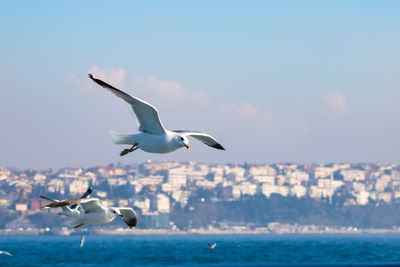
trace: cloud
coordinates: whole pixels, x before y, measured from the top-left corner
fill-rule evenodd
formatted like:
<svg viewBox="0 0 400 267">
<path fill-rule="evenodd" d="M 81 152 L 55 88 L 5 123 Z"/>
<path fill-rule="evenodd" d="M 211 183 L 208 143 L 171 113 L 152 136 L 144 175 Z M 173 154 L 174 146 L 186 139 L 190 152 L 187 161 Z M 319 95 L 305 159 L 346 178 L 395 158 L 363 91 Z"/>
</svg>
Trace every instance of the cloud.
<svg viewBox="0 0 400 267">
<path fill-rule="evenodd" d="M 343 95 L 339 93 L 326 93 L 322 98 L 323 101 L 328 112 L 336 114 L 345 114 L 347 111 L 347 103 Z"/>
<path fill-rule="evenodd" d="M 307 144 L 304 140 L 310 136 L 310 129 L 308 120 L 301 116 L 288 112 L 275 112 L 264 107 L 255 105 L 245 100 L 241 101 L 234 101 L 228 98 L 218 101 L 201 89 L 188 89 L 180 82 L 162 79 L 154 75 L 147 75 L 141 76 L 135 75 L 129 76 L 124 69 L 102 69 L 94 65 L 88 70 L 96 76 L 117 87 L 154 105 L 160 112 L 161 119 L 166 129 L 186 129 L 204 131 L 216 137 L 228 149 L 226 154 L 211 154 L 208 148 L 192 140 L 197 152 L 190 155 L 190 160 L 199 161 L 209 160 L 222 161 L 244 161 L 269 160 L 274 161 L 275 157 L 285 158 L 282 154 L 297 146 L 303 152 Z M 131 120 L 131 114 L 126 113 L 120 101 L 115 100 L 115 106 L 100 116 L 108 118 L 118 118 L 107 123 L 107 127 L 123 132 L 132 130 L 130 125 L 128 130 L 127 121 Z M 183 152 L 167 156 L 173 159 L 187 160 L 188 155 Z M 103 94 L 101 94 L 98 101 L 91 100 L 91 103 L 104 103 Z M 80 75 L 81 82 L 87 82 L 87 77 Z M 143 154 L 144 159 L 149 155 Z"/>
<path fill-rule="evenodd" d="M 152 95 L 152 97 L 161 97 L 170 101 L 179 102 L 183 102 L 187 101 L 191 99 L 195 99 L 197 103 L 205 104 L 209 99 L 208 95 L 202 90 L 191 90 L 185 89 L 181 83 L 179 82 L 162 80 L 154 75 L 150 75 L 148 76 L 133 76 L 132 80 L 134 88 L 140 90 L 146 89 L 147 93 Z"/>
<path fill-rule="evenodd" d="M 180 100 L 186 97 L 186 90 L 184 90 L 182 84 L 178 82 L 170 81 L 164 81 L 153 75 L 148 76 L 134 76 L 132 80 L 135 87 L 144 87 L 148 88 L 152 90 L 159 95 L 161 95 L 169 99 Z"/>
</svg>

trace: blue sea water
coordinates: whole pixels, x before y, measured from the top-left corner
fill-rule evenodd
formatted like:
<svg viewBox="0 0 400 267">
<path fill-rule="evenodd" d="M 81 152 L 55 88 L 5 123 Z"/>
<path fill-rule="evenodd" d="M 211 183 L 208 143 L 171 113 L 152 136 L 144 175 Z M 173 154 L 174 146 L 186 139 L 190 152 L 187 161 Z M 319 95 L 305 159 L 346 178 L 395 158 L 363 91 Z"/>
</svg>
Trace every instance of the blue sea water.
<svg viewBox="0 0 400 267">
<path fill-rule="evenodd" d="M 400 235 L 168 235 L 102 236 L 86 236 L 85 245 L 80 249 L 80 236 L 0 236 L 0 250 L 11 252 L 13 256 L 0 255 L 0 266 L 166 266 L 306 266 L 310 265 L 317 266 L 323 265 L 330 266 L 351 266 L 395 265 L 400 263 Z M 217 243 L 215 249 L 209 249 L 206 242 Z"/>
</svg>

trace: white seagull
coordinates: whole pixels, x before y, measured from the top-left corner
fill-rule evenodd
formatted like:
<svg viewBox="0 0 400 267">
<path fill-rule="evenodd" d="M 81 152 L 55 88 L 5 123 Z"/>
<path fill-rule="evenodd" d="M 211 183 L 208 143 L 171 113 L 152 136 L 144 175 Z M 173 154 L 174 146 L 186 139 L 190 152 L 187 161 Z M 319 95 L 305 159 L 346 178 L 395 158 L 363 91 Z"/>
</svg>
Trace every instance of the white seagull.
<svg viewBox="0 0 400 267">
<path fill-rule="evenodd" d="M 64 205 L 58 206 L 63 210 L 57 214 L 63 216 L 72 217 L 76 216 L 81 215 L 81 213 L 78 209 L 78 205 L 76 204 L 74 204 L 70 206 L 62 206 Z M 59 203 L 64 201 L 62 201 L 50 198 L 43 196 L 40 195 L 39 197 L 50 202 L 51 203 Z M 92 192 L 92 188 L 90 186 L 85 193 L 81 196 L 82 200 L 84 198 L 89 198 Z M 40 208 L 49 208 L 52 206 L 46 205 L 42 207 Z M 54 204 L 52 205 L 56 205 L 58 204 Z"/>
<path fill-rule="evenodd" d="M 189 142 L 187 137 L 190 136 L 199 140 L 209 146 L 221 150 L 225 150 L 223 146 L 214 138 L 208 134 L 194 131 L 182 130 L 170 131 L 164 128 L 159 117 L 158 110 L 150 104 L 140 99 L 130 95 L 108 84 L 101 80 L 94 78 L 92 74 L 88 74 L 90 79 L 91 79 L 99 85 L 126 101 L 132 108 L 139 122 L 139 131 L 142 133 L 134 134 L 123 134 L 112 131 L 110 131 L 112 141 L 116 144 L 128 144 L 133 146 L 129 149 L 125 149 L 119 154 L 123 156 L 139 148 L 140 149 L 146 152 L 153 153 L 167 153 L 172 152 L 182 147 L 189 149 Z"/>
<path fill-rule="evenodd" d="M 97 224 L 103 224 L 111 222 L 117 217 L 120 216 L 128 226 L 128 227 L 132 228 L 136 226 L 137 221 L 137 217 L 135 212 L 132 208 L 118 207 L 110 207 L 108 208 L 101 205 L 98 198 L 86 198 L 82 199 L 67 200 L 50 204 L 45 206 L 49 208 L 54 208 L 76 204 L 79 204 L 84 213 L 80 216 L 76 216 L 68 222 L 69 225 L 75 227 L 73 228 L 78 228 L 86 224 L 96 225 Z"/>
<path fill-rule="evenodd" d="M 14 256 L 12 254 L 6 251 L 0 251 L 0 254 L 4 254 L 8 256 Z"/>
<path fill-rule="evenodd" d="M 84 244 L 85 240 L 85 236 L 83 235 L 82 234 L 80 241 L 80 247 L 82 248 Z"/>
<path fill-rule="evenodd" d="M 211 243 L 207 243 L 207 244 L 210 249 L 214 249 L 216 247 L 216 243 L 212 243 L 211 245 Z"/>
</svg>

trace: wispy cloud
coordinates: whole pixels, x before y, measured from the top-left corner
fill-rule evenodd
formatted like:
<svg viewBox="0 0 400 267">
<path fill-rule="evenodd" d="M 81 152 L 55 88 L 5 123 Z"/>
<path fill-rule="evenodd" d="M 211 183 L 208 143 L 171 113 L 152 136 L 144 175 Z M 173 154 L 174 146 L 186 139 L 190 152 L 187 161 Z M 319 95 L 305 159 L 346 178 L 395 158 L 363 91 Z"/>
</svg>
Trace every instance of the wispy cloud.
<svg viewBox="0 0 400 267">
<path fill-rule="evenodd" d="M 347 111 L 347 103 L 345 97 L 340 93 L 335 93 L 331 92 L 333 93 L 328 93 L 323 96 L 322 99 L 327 111 L 331 113 L 338 114 L 345 114 Z"/>
<path fill-rule="evenodd" d="M 157 107 L 164 125 L 169 129 L 186 129 L 204 131 L 213 135 L 229 148 L 225 157 L 235 159 L 240 151 L 240 157 L 244 159 L 253 159 L 263 151 L 269 151 L 271 157 L 277 153 L 281 153 L 282 147 L 292 147 L 297 146 L 300 139 L 309 137 L 310 131 L 308 120 L 297 114 L 273 111 L 255 105 L 245 100 L 239 102 L 229 99 L 218 101 L 201 89 L 188 89 L 180 82 L 162 79 L 154 75 L 141 76 L 135 75 L 129 76 L 124 69 L 104 69 L 94 66 L 87 70 L 97 77 L 119 88 L 152 104 Z M 120 102 L 116 101 L 117 108 L 113 110 L 108 110 L 108 116 L 121 118 Z M 207 153 L 207 149 L 203 148 L 202 152 Z M 88 78 L 82 75 L 82 81 Z"/>
</svg>

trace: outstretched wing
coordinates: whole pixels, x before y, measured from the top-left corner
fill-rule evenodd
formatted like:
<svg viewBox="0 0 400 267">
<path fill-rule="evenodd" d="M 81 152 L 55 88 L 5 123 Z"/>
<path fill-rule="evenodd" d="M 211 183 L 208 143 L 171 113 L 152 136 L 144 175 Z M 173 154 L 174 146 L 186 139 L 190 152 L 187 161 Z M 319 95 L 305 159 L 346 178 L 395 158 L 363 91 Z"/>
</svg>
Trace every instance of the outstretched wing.
<svg viewBox="0 0 400 267">
<path fill-rule="evenodd" d="M 99 199 L 97 198 L 88 198 L 86 199 L 81 199 L 79 203 L 84 213 L 93 213 L 104 212 L 105 210 L 105 209 L 100 203 Z"/>
<path fill-rule="evenodd" d="M 60 203 L 60 201 L 55 199 L 50 198 L 43 196 L 39 196 L 39 197 L 52 203 L 53 205 L 50 206 L 48 205 L 43 206 L 42 208 L 55 208 L 55 205 L 57 205 L 53 203 Z M 63 204 L 61 204 L 60 208 L 65 212 L 71 212 L 71 208 L 67 206 Z M 78 204 L 75 204 L 72 206 L 76 205 Z"/>
<path fill-rule="evenodd" d="M 166 131 L 161 122 L 159 116 L 158 111 L 155 107 L 148 103 L 140 99 L 130 95 L 108 84 L 101 80 L 94 78 L 92 74 L 88 74 L 91 79 L 98 84 L 111 92 L 115 95 L 124 100 L 130 104 L 137 118 L 140 125 L 139 131 L 151 133 L 156 134 L 164 134 Z"/>
<path fill-rule="evenodd" d="M 193 137 L 194 138 L 199 140 L 205 144 L 216 149 L 223 150 L 225 150 L 225 148 L 213 137 L 208 134 L 200 132 L 183 130 L 176 130 L 173 132 L 179 133 L 184 135 Z"/>
<path fill-rule="evenodd" d="M 44 206 L 40 207 L 43 208 L 55 208 L 68 206 L 79 203 L 82 200 L 80 199 L 73 199 L 71 200 L 66 200 L 53 202 Z M 42 198 L 51 201 L 55 201 L 48 198 L 41 196 L 40 197 Z"/>
<path fill-rule="evenodd" d="M 118 208 L 122 218 L 129 228 L 132 228 L 136 226 L 137 222 L 137 217 L 135 211 L 131 208 Z"/>
<path fill-rule="evenodd" d="M 0 251 L 0 254 L 4 254 L 8 256 L 12 256 L 12 254 L 6 251 Z"/>
</svg>

